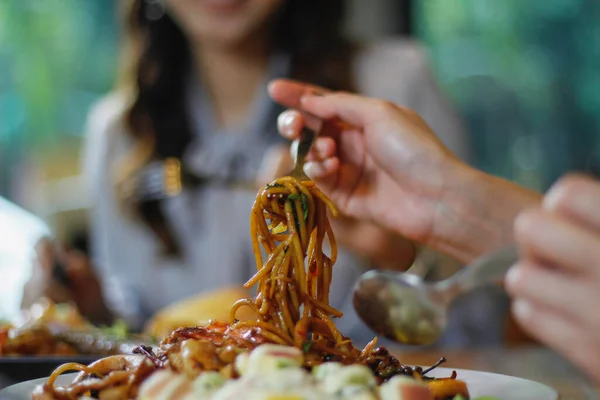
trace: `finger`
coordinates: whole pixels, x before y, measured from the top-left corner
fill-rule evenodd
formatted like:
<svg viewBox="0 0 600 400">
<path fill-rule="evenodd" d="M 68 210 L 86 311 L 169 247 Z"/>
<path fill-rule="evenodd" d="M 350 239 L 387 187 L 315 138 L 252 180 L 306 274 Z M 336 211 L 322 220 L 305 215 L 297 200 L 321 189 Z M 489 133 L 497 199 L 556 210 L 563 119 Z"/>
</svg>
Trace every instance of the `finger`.
<svg viewBox="0 0 600 400">
<path fill-rule="evenodd" d="M 331 92 L 327 89 L 314 85 L 307 84 L 287 79 L 276 79 L 269 83 L 268 87 L 268 91 L 273 100 L 289 108 L 300 108 L 300 99 L 307 94 L 323 94 Z"/>
<path fill-rule="evenodd" d="M 338 157 L 333 157 L 322 161 L 315 161 L 307 162 L 304 167 L 304 171 L 308 177 L 314 180 L 323 191 L 327 192 L 327 189 L 335 184 L 335 176 L 339 169 L 340 163 Z"/>
<path fill-rule="evenodd" d="M 324 161 L 324 160 L 332 157 L 336 154 L 337 148 L 336 142 L 332 138 L 328 137 L 323 137 L 315 140 L 315 141 L 306 157 L 306 161 Z M 291 159 L 294 163 L 296 160 L 297 152 L 299 141 L 295 139 L 292 143 L 290 147 L 290 153 Z"/>
<path fill-rule="evenodd" d="M 336 143 L 332 138 L 328 137 L 323 137 L 315 141 L 307 158 L 307 160 L 312 161 L 323 161 L 334 156 L 336 153 L 337 148 Z"/>
<path fill-rule="evenodd" d="M 377 120 L 386 119 L 401 114 L 401 110 L 392 103 L 385 101 L 360 96 L 347 93 L 336 92 L 322 96 L 316 96 L 309 94 L 302 96 L 300 109 L 304 110 L 323 119 L 331 119 L 338 118 L 350 125 L 362 128 Z"/>
<path fill-rule="evenodd" d="M 340 165 L 340 161 L 336 156 L 322 161 L 313 161 L 307 162 L 304 166 L 304 171 L 307 176 L 314 181 L 317 186 L 326 194 L 331 195 L 334 189 L 338 184 L 338 180 Z M 335 202 L 335 197 L 331 199 Z"/>
<path fill-rule="evenodd" d="M 600 259 L 600 237 L 593 232 L 572 222 L 567 220 L 563 217 L 544 211 L 535 210 L 523 212 L 516 217 L 515 224 L 515 237 L 521 248 L 528 254 L 532 255 L 537 259 L 543 259 L 548 263 L 559 268 L 581 273 L 592 273 L 596 275 L 597 264 Z"/>
<path fill-rule="evenodd" d="M 524 330 L 558 352 L 562 354 L 580 367 L 588 371 L 596 379 L 600 379 L 600 370 L 594 367 L 594 363 L 597 358 L 589 355 L 598 354 L 600 349 L 595 338 L 596 333 L 578 325 L 568 318 L 536 303 L 521 299 L 516 299 L 512 305 L 512 312 L 516 320 Z"/>
<path fill-rule="evenodd" d="M 561 179 L 550 188 L 543 200 L 543 208 L 560 214 L 572 218 L 581 224 L 600 233 L 600 214 L 597 207 L 600 203 L 600 182 L 588 176 L 579 174 L 571 174 Z"/>
<path fill-rule="evenodd" d="M 320 135 L 335 136 L 342 127 L 335 121 L 323 121 L 313 116 L 304 114 L 297 110 L 286 110 L 279 115 L 277 123 L 278 125 L 278 130 L 282 136 L 292 140 L 298 139 L 304 126 L 306 126 L 316 131 Z"/>
<path fill-rule="evenodd" d="M 299 111 L 295 110 L 286 110 L 280 114 L 277 121 L 278 129 L 281 135 L 291 140 L 297 139 L 299 136 L 301 131 L 304 126 L 304 119 L 302 115 Z"/>
<path fill-rule="evenodd" d="M 590 285 L 589 281 L 571 276 L 567 276 L 559 271 L 550 269 L 533 262 L 523 261 L 516 265 L 507 273 L 505 281 L 507 291 L 515 297 L 524 299 L 554 310 L 562 314 L 567 315 L 582 325 L 600 325 L 599 318 L 589 314 L 589 305 L 595 302 L 595 291 L 593 286 L 595 282 Z"/>
</svg>

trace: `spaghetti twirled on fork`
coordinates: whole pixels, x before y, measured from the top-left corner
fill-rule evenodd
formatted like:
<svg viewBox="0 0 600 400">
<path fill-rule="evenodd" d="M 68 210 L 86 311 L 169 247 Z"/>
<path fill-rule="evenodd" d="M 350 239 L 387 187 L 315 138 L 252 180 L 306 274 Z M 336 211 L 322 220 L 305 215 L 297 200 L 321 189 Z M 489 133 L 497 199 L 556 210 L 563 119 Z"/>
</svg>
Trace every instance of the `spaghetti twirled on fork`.
<svg viewBox="0 0 600 400">
<path fill-rule="evenodd" d="M 264 334 L 276 343 L 294 345 L 305 350 L 312 349 L 319 353 L 336 355 L 344 358 L 358 356 L 349 339 L 344 338 L 332 321 L 332 317 L 341 317 L 343 313 L 329 305 L 329 290 L 332 278 L 332 269 L 337 257 L 337 245 L 328 218 L 328 211 L 337 217 L 337 210 L 331 201 L 310 181 L 301 181 L 287 175 L 260 189 L 251 214 L 250 227 L 257 268 L 256 274 L 244 285 L 247 289 L 257 284 L 257 295 L 255 300 L 243 299 L 234 304 L 231 311 L 232 327 L 257 325 L 262 328 Z M 257 315 L 257 322 L 235 322 L 235 313 L 243 305 L 253 309 Z M 323 249 L 328 244 L 330 248 L 330 257 Z"/>
</svg>

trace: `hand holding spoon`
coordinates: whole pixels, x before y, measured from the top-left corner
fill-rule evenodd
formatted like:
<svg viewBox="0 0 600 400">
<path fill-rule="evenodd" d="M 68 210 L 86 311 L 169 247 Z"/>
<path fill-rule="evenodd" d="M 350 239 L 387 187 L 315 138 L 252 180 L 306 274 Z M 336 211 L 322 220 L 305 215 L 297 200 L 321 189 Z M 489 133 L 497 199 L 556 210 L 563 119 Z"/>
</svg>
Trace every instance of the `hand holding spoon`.
<svg viewBox="0 0 600 400">
<path fill-rule="evenodd" d="M 426 345 L 434 343 L 446 329 L 448 308 L 458 296 L 485 284 L 501 283 L 506 273 L 519 257 L 516 246 L 512 245 L 479 258 L 448 279 L 434 283 L 426 283 L 418 275 L 388 271 L 372 270 L 365 273 L 359 278 L 354 290 L 353 303 L 358 315 L 371 329 L 385 337 L 402 343 L 414 345 Z"/>
</svg>

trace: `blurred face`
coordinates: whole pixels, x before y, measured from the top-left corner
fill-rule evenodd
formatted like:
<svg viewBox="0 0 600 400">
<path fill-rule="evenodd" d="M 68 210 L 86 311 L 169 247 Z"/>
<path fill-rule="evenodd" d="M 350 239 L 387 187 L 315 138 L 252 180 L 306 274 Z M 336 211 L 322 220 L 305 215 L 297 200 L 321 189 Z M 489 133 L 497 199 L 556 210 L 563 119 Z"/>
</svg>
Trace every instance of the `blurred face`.
<svg viewBox="0 0 600 400">
<path fill-rule="evenodd" d="M 178 24 L 192 43 L 202 42 L 220 46 L 234 46 L 247 39 L 260 30 L 280 6 L 284 0 L 165 0 L 168 13 Z"/>
</svg>

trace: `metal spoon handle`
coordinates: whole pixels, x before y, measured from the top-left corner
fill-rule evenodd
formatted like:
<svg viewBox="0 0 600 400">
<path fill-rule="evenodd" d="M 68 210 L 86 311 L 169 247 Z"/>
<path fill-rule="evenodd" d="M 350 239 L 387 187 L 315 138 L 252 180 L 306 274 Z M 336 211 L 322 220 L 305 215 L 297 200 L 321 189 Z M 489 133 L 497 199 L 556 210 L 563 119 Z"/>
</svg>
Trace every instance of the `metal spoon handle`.
<svg viewBox="0 0 600 400">
<path fill-rule="evenodd" d="M 453 296 L 469 291 L 481 286 L 494 283 L 501 283 L 509 269 L 517 262 L 519 255 L 517 246 L 513 244 L 491 253 L 483 256 L 477 259 L 450 278 L 444 281 L 437 283 L 443 291 L 451 291 Z"/>
</svg>

